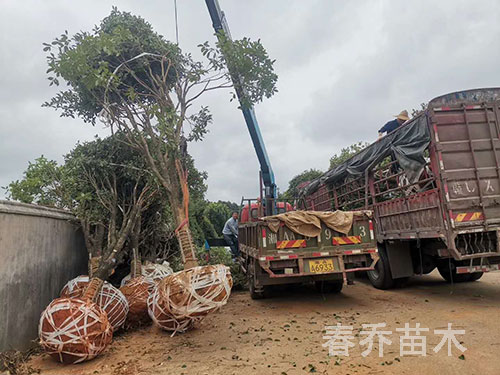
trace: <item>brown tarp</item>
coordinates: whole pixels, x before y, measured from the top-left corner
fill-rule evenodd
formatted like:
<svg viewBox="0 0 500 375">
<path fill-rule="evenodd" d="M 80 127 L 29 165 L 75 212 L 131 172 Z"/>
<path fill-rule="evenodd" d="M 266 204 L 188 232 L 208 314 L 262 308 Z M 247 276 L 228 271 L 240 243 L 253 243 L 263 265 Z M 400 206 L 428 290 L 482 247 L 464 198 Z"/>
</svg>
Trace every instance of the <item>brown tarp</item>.
<svg viewBox="0 0 500 375">
<path fill-rule="evenodd" d="M 328 227 L 336 231 L 347 235 L 351 229 L 354 215 L 369 215 L 369 212 L 359 211 L 336 211 L 332 212 L 314 211 L 293 211 L 285 213 L 262 218 L 273 232 L 277 232 L 282 221 L 290 230 L 299 234 L 310 237 L 317 237 L 321 232 L 321 221 Z"/>
</svg>

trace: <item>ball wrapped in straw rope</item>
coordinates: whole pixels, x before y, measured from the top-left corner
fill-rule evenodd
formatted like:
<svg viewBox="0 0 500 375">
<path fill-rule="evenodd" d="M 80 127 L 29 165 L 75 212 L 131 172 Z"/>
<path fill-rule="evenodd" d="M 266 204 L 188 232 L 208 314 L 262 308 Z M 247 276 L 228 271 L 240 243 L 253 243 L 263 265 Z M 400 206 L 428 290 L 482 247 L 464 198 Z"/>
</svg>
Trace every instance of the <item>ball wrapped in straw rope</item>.
<svg viewBox="0 0 500 375">
<path fill-rule="evenodd" d="M 154 263 L 146 261 L 143 265 L 141 270 L 143 275 L 150 278 L 154 281 L 159 281 L 164 278 L 174 273 L 173 269 L 170 267 L 169 263 L 165 261 L 162 264 Z"/>
<path fill-rule="evenodd" d="M 149 302 L 149 312 L 155 322 L 161 327 L 170 331 L 183 331 L 189 329 L 194 321 L 198 321 L 210 313 L 225 305 L 230 295 L 231 289 L 233 283 L 229 268 L 223 265 L 209 265 L 207 266 L 199 266 L 184 270 L 168 276 L 159 282 Z"/>
<path fill-rule="evenodd" d="M 177 319 L 172 315 L 168 312 L 165 306 L 165 300 L 159 298 L 160 295 L 157 284 L 148 299 L 148 311 L 149 315 L 155 324 L 161 328 L 174 334 L 180 332 L 184 332 L 192 328 L 194 324 L 197 319 L 193 318 L 185 318 Z"/>
<path fill-rule="evenodd" d="M 108 320 L 106 312 L 102 309 L 92 300 L 103 283 L 100 279 L 92 279 L 97 281 L 89 283 L 89 287 L 81 299 L 73 298 L 58 298 L 52 301 L 43 312 L 40 319 L 39 328 L 40 344 L 45 351 L 58 361 L 69 364 L 78 363 L 92 359 L 104 351 L 107 346 L 111 341 L 113 332 L 112 327 Z"/>
<path fill-rule="evenodd" d="M 129 310 L 126 322 L 129 325 L 134 326 L 146 324 L 151 321 L 148 312 L 147 300 L 154 288 L 155 284 L 152 279 L 142 276 L 137 276 L 127 281 L 120 289 L 120 290 L 128 301 Z"/>
<path fill-rule="evenodd" d="M 128 301 L 121 291 L 109 283 L 105 281 L 97 295 L 95 301 L 107 314 L 108 319 L 114 331 L 118 330 L 125 322 L 129 309 Z M 63 288 L 61 292 L 61 297 L 76 298 L 80 298 L 88 285 L 89 281 L 89 276 L 81 275 L 69 281 Z"/>
<path fill-rule="evenodd" d="M 160 280 L 169 275 L 174 273 L 168 262 L 165 261 L 161 264 L 154 263 L 146 261 L 141 268 L 141 275 L 151 279 L 156 282 L 160 281 Z M 125 285 L 125 283 L 133 277 L 129 274 L 123 278 L 121 282 L 121 286 Z"/>
</svg>

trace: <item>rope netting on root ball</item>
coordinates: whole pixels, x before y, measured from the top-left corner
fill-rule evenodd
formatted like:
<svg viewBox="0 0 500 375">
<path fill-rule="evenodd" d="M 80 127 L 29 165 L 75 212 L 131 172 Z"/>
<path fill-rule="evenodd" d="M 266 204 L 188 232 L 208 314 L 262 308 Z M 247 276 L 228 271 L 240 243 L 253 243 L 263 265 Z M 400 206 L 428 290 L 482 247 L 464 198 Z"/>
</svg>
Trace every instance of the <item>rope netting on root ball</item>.
<svg viewBox="0 0 500 375">
<path fill-rule="evenodd" d="M 151 279 L 156 282 L 157 282 L 165 277 L 174 273 L 173 269 L 170 266 L 169 262 L 164 261 L 162 264 L 154 263 L 146 261 L 142 266 L 141 271 L 141 275 Z M 121 282 L 121 286 L 125 285 L 126 282 L 132 278 L 131 273 L 123 278 Z"/>
<path fill-rule="evenodd" d="M 108 320 L 106 312 L 93 301 L 103 283 L 101 279 L 93 278 L 81 299 L 73 298 L 58 298 L 52 301 L 43 312 L 40 319 L 39 328 L 40 344 L 45 351 L 58 361 L 69 364 L 81 362 L 92 359 L 104 351 L 112 340 L 113 330 Z"/>
<path fill-rule="evenodd" d="M 128 301 L 122 292 L 109 283 L 105 281 L 102 287 L 98 293 L 95 301 L 107 314 L 108 319 L 114 331 L 118 330 L 125 322 L 129 309 Z M 76 298 L 80 298 L 83 294 L 89 282 L 89 276 L 81 275 L 69 281 L 62 289 L 60 295 L 61 297 Z"/>
<path fill-rule="evenodd" d="M 190 328 L 194 322 L 202 319 L 208 314 L 225 305 L 230 295 L 232 284 L 232 278 L 228 267 L 221 265 L 209 265 L 207 266 L 199 266 L 178 272 L 165 278 L 159 282 L 149 302 L 149 312 L 154 321 L 163 329 L 174 332 L 184 331 Z"/>
<path fill-rule="evenodd" d="M 132 278 L 125 283 L 120 289 L 127 299 L 129 306 L 129 311 L 126 322 L 126 325 L 130 327 L 134 327 L 146 324 L 151 321 L 148 311 L 147 301 L 154 288 L 155 284 L 153 280 L 142 275 L 142 264 L 140 260 L 140 256 L 137 251 L 133 248 L 133 258 L 131 264 L 131 270 Z"/>
<path fill-rule="evenodd" d="M 143 276 L 137 276 L 127 281 L 124 286 L 121 287 L 120 290 L 128 301 L 129 309 L 128 315 L 126 321 L 126 325 L 131 326 L 137 326 L 149 323 L 151 320 L 148 313 L 147 301 L 154 288 L 155 284 L 152 280 Z"/>
<path fill-rule="evenodd" d="M 148 299 L 148 312 L 153 322 L 161 328 L 172 333 L 172 335 L 179 332 L 184 332 L 193 327 L 195 321 L 202 319 L 200 318 L 183 318 L 177 319 L 169 313 L 166 307 L 165 299 L 160 299 L 160 294 L 158 289 L 158 285 L 156 285 L 152 293 Z"/>
</svg>

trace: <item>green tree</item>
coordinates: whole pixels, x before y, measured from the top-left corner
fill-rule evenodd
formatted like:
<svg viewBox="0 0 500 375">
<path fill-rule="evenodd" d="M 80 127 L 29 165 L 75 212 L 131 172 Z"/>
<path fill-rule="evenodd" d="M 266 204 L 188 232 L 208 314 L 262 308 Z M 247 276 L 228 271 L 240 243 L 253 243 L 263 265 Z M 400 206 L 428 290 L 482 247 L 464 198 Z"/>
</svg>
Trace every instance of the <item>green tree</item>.
<svg viewBox="0 0 500 375">
<path fill-rule="evenodd" d="M 282 198 L 287 199 L 293 199 L 299 196 L 298 195 L 301 184 L 311 181 L 319 177 L 324 173 L 319 170 L 315 169 L 306 170 L 292 178 L 289 182 L 288 189 L 282 194 Z"/>
<path fill-rule="evenodd" d="M 60 184 L 61 178 L 61 169 L 55 160 L 49 160 L 42 155 L 33 162 L 29 162 L 28 167 L 24 173 L 23 178 L 12 182 L 5 188 L 9 199 L 14 199 L 24 203 L 35 203 L 46 206 L 59 207 L 64 206 L 61 200 L 62 192 Z"/>
<path fill-rule="evenodd" d="M 332 169 L 341 164 L 365 148 L 369 145 L 369 143 L 360 141 L 349 146 L 341 149 L 340 153 L 333 155 L 330 159 L 330 164 L 329 169 Z"/>
<path fill-rule="evenodd" d="M 208 107 L 202 106 L 195 109 L 194 105 L 205 92 L 232 87 L 231 75 L 226 69 L 226 64 L 238 72 L 238 83 L 246 94 L 243 100 L 244 105 L 250 106 L 274 94 L 277 77 L 273 70 L 273 63 L 259 41 L 253 42 L 246 38 L 233 42 L 221 34 L 214 48 L 207 43 L 200 45 L 204 61 L 197 61 L 189 54 L 184 54 L 176 45 L 165 40 L 142 18 L 115 9 L 91 32 L 80 32 L 71 37 L 66 32 L 45 46 L 49 68 L 49 84 L 59 85 L 61 79 L 69 88 L 60 92 L 44 105 L 62 110 L 62 116 L 79 116 L 85 121 L 93 124 L 99 117 L 111 127 L 124 133 L 130 146 L 139 151 L 162 188 L 169 202 L 180 239 L 192 238 L 187 224 L 189 195 L 186 185 L 186 173 L 185 158 L 188 142 L 202 140 L 212 119 Z M 194 244 L 190 241 L 180 241 L 184 262 L 195 261 Z"/>
<path fill-rule="evenodd" d="M 89 252 L 94 256 L 98 256 L 102 246 L 108 238 L 110 219 L 113 214 L 108 208 L 109 204 L 103 205 L 113 194 L 113 189 L 109 190 L 107 180 L 118 177 L 116 185 L 119 197 L 117 204 L 121 208 L 125 199 L 130 200 L 137 177 L 148 181 L 152 175 L 138 152 L 128 147 L 123 136 L 116 134 L 114 136 L 77 145 L 65 158 L 65 163 L 61 165 L 52 160 L 48 160 L 43 156 L 30 163 L 22 179 L 11 183 L 7 188 L 9 198 L 28 203 L 36 203 L 70 210 L 79 218 L 83 228 Z M 124 247 L 128 253 L 133 242 L 140 249 L 142 258 L 151 260 L 162 259 L 170 259 L 178 255 L 178 247 L 174 232 L 175 227 L 169 203 L 158 193 L 142 209 L 137 221 L 141 223 L 137 227 L 138 234 L 131 230 Z M 193 234 L 196 243 L 201 244 L 205 238 L 216 236 L 214 228 L 209 219 L 204 213 L 206 207 L 209 203 L 205 201 L 206 183 L 206 173 L 198 171 L 191 156 L 187 155 L 186 164 L 188 171 L 188 185 L 191 197 L 190 221 L 196 229 Z M 113 221 L 122 223 L 122 215 Z M 158 186 L 152 186 L 158 192 Z"/>
<path fill-rule="evenodd" d="M 231 209 L 231 206 L 226 203 L 220 201 L 218 202 L 211 202 L 207 204 L 204 211 L 204 215 L 212 224 L 216 237 L 222 237 L 222 230 L 224 226 L 226 221 L 230 218 L 231 214 L 234 209 Z"/>
<path fill-rule="evenodd" d="M 132 246 L 138 242 L 138 238 L 134 239 L 134 229 L 141 220 L 142 215 L 159 191 L 158 185 L 137 151 L 127 146 L 123 134 L 119 134 L 103 139 L 97 138 L 92 141 L 79 144 L 65 156 L 65 163 L 60 166 L 54 161 L 49 161 L 43 157 L 36 159 L 35 163 L 30 163 L 23 180 L 13 182 L 8 186 L 10 198 L 26 202 L 33 202 L 68 209 L 79 219 L 83 231 L 87 249 L 91 257 L 101 257 L 102 261 L 97 276 L 105 279 L 123 255 L 127 243 Z"/>
</svg>

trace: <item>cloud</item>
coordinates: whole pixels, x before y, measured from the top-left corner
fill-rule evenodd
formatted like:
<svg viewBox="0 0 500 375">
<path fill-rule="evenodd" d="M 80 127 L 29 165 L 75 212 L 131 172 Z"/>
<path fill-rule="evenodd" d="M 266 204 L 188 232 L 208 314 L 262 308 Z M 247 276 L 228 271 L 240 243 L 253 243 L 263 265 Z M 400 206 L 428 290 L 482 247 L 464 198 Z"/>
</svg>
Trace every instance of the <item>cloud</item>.
<svg viewBox="0 0 500 375">
<path fill-rule="evenodd" d="M 276 63 L 279 93 L 255 108 L 279 187 L 284 190 L 292 177 L 308 168 L 326 169 L 330 157 L 341 148 L 358 141 L 374 141 L 379 127 L 402 109 L 418 108 L 421 103 L 448 92 L 476 87 L 499 86 L 497 69 L 500 53 L 496 45 L 500 35 L 500 25 L 496 20 L 500 5 L 497 1 L 470 2 L 453 0 L 408 2 L 386 1 L 235 1 L 219 0 L 235 39 L 245 36 L 261 40 Z M 59 161 L 79 140 L 90 140 L 96 133 L 104 135 L 108 132 L 100 126 L 93 127 L 78 120 L 60 118 L 58 112 L 39 106 L 56 91 L 48 87 L 45 75 L 46 61 L 40 45 L 67 30 L 71 33 L 90 29 L 109 13 L 111 6 L 143 16 L 160 33 L 170 40 L 175 40 L 173 3 L 166 1 L 103 1 L 73 2 L 49 0 L 43 2 L 3 0 L 0 19 L 0 92 L 0 187 L 20 177 L 28 162 L 42 154 Z M 188 146 L 198 168 L 208 172 L 208 199 L 239 201 L 242 196 L 254 197 L 258 195 L 258 162 L 242 116 L 234 102 L 229 102 L 229 92 L 214 92 L 199 101 L 199 105 L 209 105 L 215 120 L 205 141 Z M 210 18 L 203 1 L 185 0 L 178 2 L 180 46 L 198 56 L 196 45 L 207 40 L 214 41 Z"/>
</svg>

